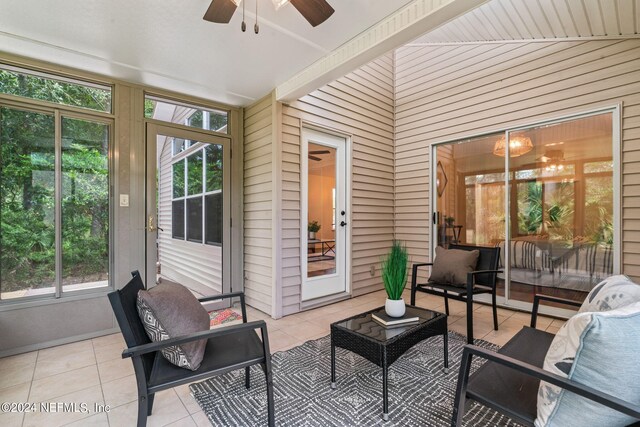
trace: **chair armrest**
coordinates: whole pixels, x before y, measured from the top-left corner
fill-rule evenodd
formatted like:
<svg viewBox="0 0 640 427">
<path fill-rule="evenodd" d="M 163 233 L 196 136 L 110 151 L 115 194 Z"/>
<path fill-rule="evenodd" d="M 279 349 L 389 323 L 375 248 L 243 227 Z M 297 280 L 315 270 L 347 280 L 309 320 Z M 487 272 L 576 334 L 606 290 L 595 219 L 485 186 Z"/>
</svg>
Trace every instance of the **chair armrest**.
<svg viewBox="0 0 640 427">
<path fill-rule="evenodd" d="M 581 307 L 582 303 L 574 300 L 539 294 L 534 294 L 534 300 L 532 310 L 532 314 L 530 326 L 532 328 L 536 327 L 539 304 L 541 300 L 565 304 L 570 306 Z"/>
<path fill-rule="evenodd" d="M 640 405 L 631 403 L 577 382 L 570 380 L 514 358 L 473 345 L 465 345 L 463 352 L 462 360 L 456 393 L 456 402 L 454 420 L 461 421 L 472 356 L 474 355 L 517 371 L 554 385 L 593 401 L 640 420 Z M 452 423 L 456 426 L 461 424 Z"/>
<path fill-rule="evenodd" d="M 234 292 L 232 293 L 222 294 L 199 298 L 198 301 L 201 302 L 205 302 L 223 299 L 238 297 L 240 298 L 241 308 L 243 323 L 247 323 L 246 307 L 245 300 L 244 292 Z"/>
<path fill-rule="evenodd" d="M 215 295 L 199 298 L 198 297 L 198 301 L 203 302 L 204 302 L 223 299 L 237 297 L 243 297 L 245 293 L 241 292 L 232 292 L 234 293 L 229 293 L 225 294 Z"/>
<path fill-rule="evenodd" d="M 416 288 L 417 280 L 417 276 L 418 268 L 420 267 L 427 266 L 431 266 L 434 264 L 431 262 L 427 263 L 418 263 L 412 264 L 412 272 L 411 287 L 412 291 Z"/>
<path fill-rule="evenodd" d="M 150 343 L 125 349 L 122 354 L 122 358 L 132 357 L 159 351 L 165 348 L 190 342 L 241 332 L 247 330 L 261 329 L 263 337 L 266 337 L 266 323 L 262 320 L 261 320 L 205 331 L 195 333 L 162 341 Z"/>
<path fill-rule="evenodd" d="M 431 266 L 434 264 L 431 262 L 427 263 L 416 263 L 412 264 L 412 268 L 415 269 L 419 268 L 417 267 L 427 266 Z"/>
</svg>

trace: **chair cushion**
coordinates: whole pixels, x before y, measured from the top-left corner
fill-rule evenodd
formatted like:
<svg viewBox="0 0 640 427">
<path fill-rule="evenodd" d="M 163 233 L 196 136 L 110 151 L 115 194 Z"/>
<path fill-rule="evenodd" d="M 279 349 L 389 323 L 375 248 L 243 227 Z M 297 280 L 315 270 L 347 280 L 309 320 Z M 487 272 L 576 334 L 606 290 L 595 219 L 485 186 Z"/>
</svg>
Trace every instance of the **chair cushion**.
<svg viewBox="0 0 640 427">
<path fill-rule="evenodd" d="M 160 284 L 148 291 L 140 290 L 137 296 L 137 308 L 146 332 L 151 340 L 155 342 L 208 330 L 210 326 L 210 321 L 208 313 L 200 303 L 186 287 L 176 283 L 165 283 Z M 202 361 L 207 340 L 200 340 L 161 350 L 162 355 L 174 365 L 197 371 Z"/>
<path fill-rule="evenodd" d="M 595 286 L 589 293 L 579 310 L 580 313 L 587 312 L 597 312 L 610 310 L 620 308 L 635 302 L 640 302 L 640 285 L 633 282 L 625 275 L 615 275 L 607 278 Z"/>
<path fill-rule="evenodd" d="M 457 249 L 447 249 L 437 246 L 435 249 L 435 256 L 429 281 L 440 284 L 449 284 L 455 286 L 462 287 L 466 285 L 467 273 L 474 271 L 476 267 L 480 253 L 478 249 L 469 251 Z"/>
<path fill-rule="evenodd" d="M 558 375 L 635 404 L 640 404 L 640 371 L 637 367 L 640 350 L 640 301 L 613 310 L 579 313 L 569 319 L 556 335 L 545 358 L 544 369 Z M 537 417 L 535 423 L 536 427 L 549 426 L 579 425 L 600 426 L 623 426 L 635 422 L 633 418 L 542 381 L 538 390 Z"/>
</svg>

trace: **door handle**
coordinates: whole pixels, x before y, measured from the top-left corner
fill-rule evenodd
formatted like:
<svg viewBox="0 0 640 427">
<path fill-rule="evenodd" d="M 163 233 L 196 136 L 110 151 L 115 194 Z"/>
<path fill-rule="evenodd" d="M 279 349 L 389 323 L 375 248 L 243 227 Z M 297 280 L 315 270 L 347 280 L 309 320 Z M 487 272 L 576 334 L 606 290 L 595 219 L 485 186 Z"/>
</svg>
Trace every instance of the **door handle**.
<svg viewBox="0 0 640 427">
<path fill-rule="evenodd" d="M 153 216 L 149 216 L 148 220 L 148 224 L 146 228 L 147 231 L 152 232 L 156 231 L 157 230 L 164 232 L 164 229 L 160 227 L 155 226 L 154 224 L 154 220 Z"/>
<path fill-rule="evenodd" d="M 347 223 L 345 221 L 341 221 L 340 224 L 340 226 L 344 227 Z"/>
</svg>

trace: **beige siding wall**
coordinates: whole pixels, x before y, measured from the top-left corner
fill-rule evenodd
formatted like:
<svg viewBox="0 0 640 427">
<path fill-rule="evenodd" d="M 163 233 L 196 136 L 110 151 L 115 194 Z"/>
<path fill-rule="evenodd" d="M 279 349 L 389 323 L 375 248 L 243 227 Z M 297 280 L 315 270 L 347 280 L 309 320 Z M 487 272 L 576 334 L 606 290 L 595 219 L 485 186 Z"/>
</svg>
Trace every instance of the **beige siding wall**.
<svg viewBox="0 0 640 427">
<path fill-rule="evenodd" d="M 273 119 L 273 105 L 271 94 L 246 109 L 244 117 L 244 183 L 244 290 L 248 304 L 268 314 L 272 314 L 273 274 L 272 264 L 273 258 L 272 213 L 274 190 L 272 157 L 274 148 L 272 135 Z"/>
<path fill-rule="evenodd" d="M 406 47 L 396 51 L 396 237 L 407 242 L 414 262 L 428 259 L 429 223 L 429 144 L 542 121 L 622 103 L 622 216 L 623 236 L 622 272 L 640 279 L 640 164 L 640 39 L 625 40 L 441 46 Z"/>
<path fill-rule="evenodd" d="M 282 108 L 281 132 L 282 150 L 282 286 L 283 316 L 300 310 L 301 271 L 300 266 L 300 136 L 303 122 L 334 130 L 351 136 L 352 189 L 351 206 L 348 221 L 351 225 L 352 240 L 351 261 L 351 287 L 354 296 L 381 288 L 379 265 L 381 256 L 387 251 L 393 238 L 394 200 L 393 110 L 394 106 L 393 83 L 393 57 L 390 53 Z M 375 275 L 371 277 L 370 270 L 372 264 L 376 269 Z"/>
</svg>

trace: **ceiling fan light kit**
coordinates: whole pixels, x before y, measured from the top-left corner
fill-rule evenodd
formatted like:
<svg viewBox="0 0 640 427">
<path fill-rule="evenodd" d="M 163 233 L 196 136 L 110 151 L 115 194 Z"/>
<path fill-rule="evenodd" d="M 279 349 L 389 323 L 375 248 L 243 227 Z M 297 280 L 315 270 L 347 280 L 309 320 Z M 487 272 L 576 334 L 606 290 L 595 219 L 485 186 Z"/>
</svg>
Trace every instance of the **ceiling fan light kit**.
<svg viewBox="0 0 640 427">
<path fill-rule="evenodd" d="M 287 3 L 291 3 L 306 20 L 314 27 L 318 26 L 325 21 L 334 13 L 334 9 L 328 4 L 326 0 L 271 0 L 276 11 Z M 235 11 L 243 0 L 212 0 L 203 18 L 205 20 L 216 23 L 229 23 Z M 259 31 L 257 4 L 259 0 L 256 0 L 256 22 L 254 26 L 254 31 L 257 35 Z M 246 32 L 246 24 L 244 20 L 244 12 L 245 6 L 243 3 L 243 20 L 241 26 L 241 31 Z"/>
</svg>

